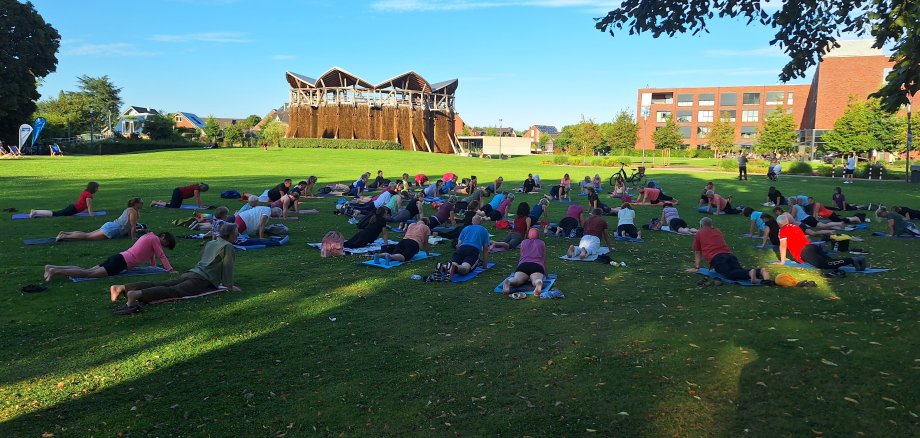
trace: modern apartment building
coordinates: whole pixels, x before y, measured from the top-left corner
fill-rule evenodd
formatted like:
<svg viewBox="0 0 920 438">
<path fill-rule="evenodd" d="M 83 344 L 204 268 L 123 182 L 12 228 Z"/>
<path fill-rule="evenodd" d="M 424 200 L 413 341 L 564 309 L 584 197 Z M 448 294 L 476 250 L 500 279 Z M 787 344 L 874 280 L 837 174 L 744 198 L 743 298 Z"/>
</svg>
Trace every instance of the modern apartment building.
<svg viewBox="0 0 920 438">
<path fill-rule="evenodd" d="M 756 140 L 756 135 L 769 112 L 779 110 L 791 114 L 799 132 L 800 141 L 812 145 L 820 145 L 822 133 L 833 128 L 833 124 L 843 113 L 850 98 L 864 100 L 883 85 L 885 77 L 893 64 L 880 50 L 871 48 L 871 41 L 839 41 L 842 46 L 827 53 L 817 68 L 811 84 L 792 85 L 721 86 L 693 88 L 646 88 L 638 90 L 637 105 L 637 119 L 639 123 L 638 148 L 654 148 L 652 133 L 664 125 L 668 118 L 673 116 L 689 148 L 707 148 L 709 126 L 718 116 L 735 125 L 735 143 L 742 146 L 751 146 Z"/>
</svg>

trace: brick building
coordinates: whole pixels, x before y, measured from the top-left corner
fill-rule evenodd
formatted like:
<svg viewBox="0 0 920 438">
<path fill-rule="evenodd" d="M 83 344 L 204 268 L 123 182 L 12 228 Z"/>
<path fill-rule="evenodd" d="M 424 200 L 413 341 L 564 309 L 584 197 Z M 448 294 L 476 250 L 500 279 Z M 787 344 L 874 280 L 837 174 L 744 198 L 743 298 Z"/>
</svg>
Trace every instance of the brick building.
<svg viewBox="0 0 920 438">
<path fill-rule="evenodd" d="M 840 47 L 827 53 L 818 66 L 811 84 L 791 85 L 722 86 L 693 88 L 646 88 L 638 90 L 637 105 L 637 119 L 639 123 L 637 148 L 653 149 L 652 132 L 664 125 L 670 115 L 674 117 L 689 148 L 706 148 L 709 126 L 717 116 L 735 125 L 735 144 L 748 147 L 755 142 L 757 133 L 768 113 L 778 109 L 792 114 L 802 142 L 811 145 L 820 145 L 822 133 L 833 128 L 834 122 L 843 114 L 850 98 L 865 99 L 883 85 L 885 77 L 893 64 L 880 50 L 871 48 L 872 41 L 853 41 L 839 41 Z"/>
</svg>

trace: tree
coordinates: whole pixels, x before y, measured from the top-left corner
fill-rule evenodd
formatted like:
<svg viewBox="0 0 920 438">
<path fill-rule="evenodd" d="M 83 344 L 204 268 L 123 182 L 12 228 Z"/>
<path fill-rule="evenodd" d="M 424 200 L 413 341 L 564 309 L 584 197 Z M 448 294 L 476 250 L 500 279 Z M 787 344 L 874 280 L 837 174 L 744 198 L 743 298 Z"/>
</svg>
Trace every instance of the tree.
<svg viewBox="0 0 920 438">
<path fill-rule="evenodd" d="M 224 144 L 227 146 L 232 146 L 237 143 L 240 143 L 243 139 L 243 130 L 239 123 L 235 124 L 228 125 L 224 130 Z"/>
<path fill-rule="evenodd" d="M 46 99 L 38 102 L 32 118 L 41 117 L 46 118 L 45 138 L 64 137 L 72 134 L 88 132 L 89 128 L 89 112 L 90 104 L 89 97 L 83 93 L 61 91 L 56 99 Z"/>
<path fill-rule="evenodd" d="M 174 128 L 175 128 L 174 117 L 172 114 L 157 114 L 146 117 L 143 124 L 142 133 L 148 136 L 153 140 L 163 140 L 173 138 L 175 133 Z"/>
<path fill-rule="evenodd" d="M 795 123 L 791 114 L 787 114 L 782 108 L 777 108 L 773 111 L 768 112 L 763 124 L 760 128 L 755 142 L 755 146 L 758 152 L 764 153 L 769 152 L 792 152 L 798 139 Z"/>
<path fill-rule="evenodd" d="M 213 116 L 214 115 L 210 115 L 206 118 L 204 127 L 202 129 L 206 137 L 210 140 L 214 140 L 220 137 L 222 132 L 222 129 L 219 123 Z"/>
<path fill-rule="evenodd" d="M 899 142 L 899 129 L 897 117 L 886 112 L 882 109 L 878 100 L 873 99 L 863 102 L 851 99 L 843 115 L 835 122 L 833 130 L 823 135 L 826 150 L 834 152 L 863 152 L 871 150 L 897 150 Z"/>
<path fill-rule="evenodd" d="M 617 114 L 612 123 L 603 123 L 599 128 L 603 144 L 608 148 L 619 149 L 631 149 L 635 147 L 637 141 L 638 125 L 633 116 L 627 109 L 623 109 Z"/>
<path fill-rule="evenodd" d="M 100 129 L 110 123 L 116 123 L 123 102 L 120 96 L 121 88 L 115 86 L 107 75 L 99 77 L 93 77 L 86 75 L 82 75 L 77 78 L 79 88 L 79 92 L 87 96 L 89 103 L 89 110 L 92 115 L 94 126 Z"/>
<path fill-rule="evenodd" d="M 485 127 L 487 128 L 479 129 L 479 130 L 484 133 L 485 136 L 498 136 L 499 132 L 497 128 L 495 127 Z"/>
<path fill-rule="evenodd" d="M 469 136 L 471 135 L 471 131 L 469 126 L 465 124 L 464 124 L 461 131 L 461 135 L 464 136 Z"/>
<path fill-rule="evenodd" d="M 57 62 L 56 54 L 60 45 L 60 35 L 57 30 L 45 21 L 30 2 L 22 3 L 15 0 L 0 0 L 0 103 L 0 138 L 13 144 L 18 141 L 17 131 L 20 125 L 31 121 L 31 117 L 36 109 L 36 102 L 40 96 L 37 89 L 40 79 L 55 71 Z"/>
<path fill-rule="evenodd" d="M 261 131 L 261 136 L 270 144 L 268 145 L 274 144 L 280 147 L 280 140 L 285 137 L 288 126 L 282 122 L 273 120 L 266 124 Z"/>
<path fill-rule="evenodd" d="M 732 149 L 735 145 L 735 125 L 724 118 L 719 117 L 709 126 L 708 139 L 708 144 L 710 148 L 718 152 L 723 152 Z"/>
<path fill-rule="evenodd" d="M 250 130 L 259 123 L 263 119 L 259 116 L 253 114 L 242 120 L 238 122 L 242 130 Z"/>
<path fill-rule="evenodd" d="M 893 151 L 900 153 L 906 152 L 907 134 L 907 114 L 897 115 L 897 125 L 899 126 L 897 143 L 896 147 Z M 918 128 L 920 128 L 920 117 L 915 113 L 911 113 L 911 119 L 912 131 L 915 138 L 916 138 L 918 132 Z"/>
<path fill-rule="evenodd" d="M 683 137 L 674 119 L 672 114 L 667 120 L 665 125 L 657 128 L 652 137 L 656 149 L 681 149 L 685 147 L 685 145 L 682 140 Z"/>
<path fill-rule="evenodd" d="M 595 27 L 614 36 L 619 30 L 634 34 L 650 33 L 656 38 L 662 35 L 672 37 L 678 33 L 691 33 L 708 32 L 707 22 L 715 17 L 746 18 L 749 24 L 755 21 L 777 30 L 770 45 L 776 45 L 791 58 L 778 77 L 783 83 L 805 75 L 806 70 L 819 62 L 828 47 L 836 46 L 836 38 L 846 35 L 865 36 L 868 32 L 874 39 L 875 48 L 890 48 L 893 52 L 894 67 L 886 78 L 886 84 L 872 96 L 881 98 L 883 108 L 892 113 L 907 103 L 906 92 L 913 96 L 920 90 L 920 9 L 915 1 L 865 0 L 824 0 L 812 1 L 786 0 L 770 2 L 759 0 L 624 0 L 604 17 L 596 19 Z"/>
</svg>

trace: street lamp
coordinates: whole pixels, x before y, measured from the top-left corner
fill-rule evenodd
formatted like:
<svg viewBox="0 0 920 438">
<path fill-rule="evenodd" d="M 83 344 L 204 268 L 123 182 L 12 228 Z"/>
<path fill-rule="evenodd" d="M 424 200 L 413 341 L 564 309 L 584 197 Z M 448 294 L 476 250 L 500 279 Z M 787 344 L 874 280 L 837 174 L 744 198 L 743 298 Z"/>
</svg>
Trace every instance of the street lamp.
<svg viewBox="0 0 920 438">
<path fill-rule="evenodd" d="M 499 159 L 502 159 L 502 135 L 503 137 L 502 130 L 502 123 L 503 121 L 500 117 L 499 122 L 499 132 L 498 130 L 499 138 Z"/>
</svg>

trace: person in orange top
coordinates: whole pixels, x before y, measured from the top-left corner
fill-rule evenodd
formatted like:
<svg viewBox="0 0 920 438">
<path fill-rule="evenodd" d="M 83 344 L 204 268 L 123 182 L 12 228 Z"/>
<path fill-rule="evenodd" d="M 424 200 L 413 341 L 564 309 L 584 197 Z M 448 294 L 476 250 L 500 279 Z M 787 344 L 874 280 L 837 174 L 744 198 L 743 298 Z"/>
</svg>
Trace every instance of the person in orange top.
<svg viewBox="0 0 920 438">
<path fill-rule="evenodd" d="M 753 283 L 773 284 L 769 272 L 763 268 L 746 269 L 742 267 L 738 259 L 729 249 L 720 230 L 713 227 L 711 218 L 705 217 L 700 220 L 700 228 L 695 236 L 692 248 L 695 256 L 695 267 L 687 271 L 697 273 L 704 258 L 709 264 L 711 269 L 721 275 L 732 280 L 740 281 L 749 280 Z"/>
<path fill-rule="evenodd" d="M 411 261 L 423 249 L 426 254 L 430 251 L 430 246 L 428 238 L 431 234 L 429 223 L 427 218 L 423 218 L 418 221 L 410 224 L 406 230 L 405 236 L 395 245 L 384 245 L 380 253 L 375 254 L 374 259 L 374 263 L 379 264 L 381 259 L 385 260 L 388 265 L 392 259 L 398 262 Z"/>
<path fill-rule="evenodd" d="M 98 191 L 99 185 L 97 182 L 89 182 L 85 190 L 80 195 L 76 202 L 60 210 L 54 211 L 33 209 L 30 213 L 30 218 L 56 216 L 72 216 L 87 210 L 89 216 L 93 216 L 93 208 L 92 201 L 94 194 Z"/>
<path fill-rule="evenodd" d="M 780 263 L 785 264 L 787 257 L 787 251 L 797 263 L 807 263 L 819 269 L 827 271 L 833 276 L 838 272 L 840 267 L 850 265 L 855 267 L 857 271 L 863 271 L 868 265 L 864 257 L 860 257 L 837 259 L 830 257 L 824 250 L 823 245 L 813 245 L 800 227 L 793 224 L 787 215 L 783 215 L 777 218 L 777 222 L 780 227 L 779 234 L 780 243 L 779 247 Z"/>
</svg>

